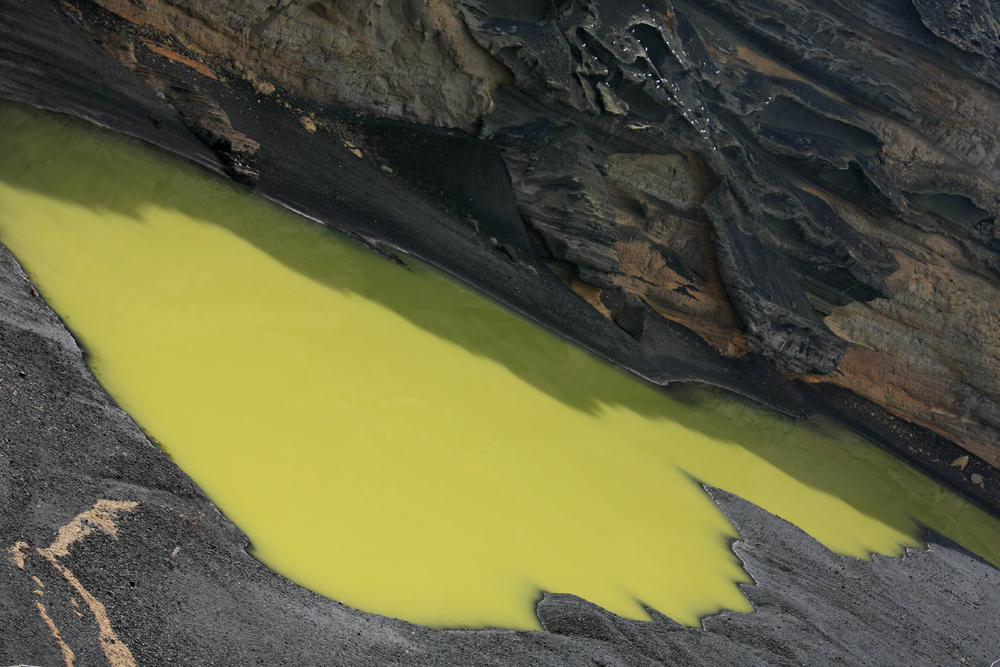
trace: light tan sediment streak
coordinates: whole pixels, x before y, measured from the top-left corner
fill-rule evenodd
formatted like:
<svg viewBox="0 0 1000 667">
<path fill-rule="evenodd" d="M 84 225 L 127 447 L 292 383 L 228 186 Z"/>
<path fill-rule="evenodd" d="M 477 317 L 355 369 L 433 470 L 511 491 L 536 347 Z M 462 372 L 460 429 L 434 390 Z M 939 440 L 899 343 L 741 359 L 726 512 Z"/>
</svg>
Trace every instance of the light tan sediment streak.
<svg viewBox="0 0 1000 667">
<path fill-rule="evenodd" d="M 68 568 L 59 563 L 58 558 L 69 555 L 69 547 L 95 532 L 102 532 L 112 535 L 118 535 L 115 520 L 120 513 L 133 511 L 138 506 L 139 502 L 99 499 L 92 508 L 80 514 L 57 531 L 56 538 L 49 547 L 36 549 L 66 580 L 88 605 L 95 618 L 98 627 L 99 641 L 111 667 L 135 667 L 136 663 L 129 649 L 118 638 L 112 628 L 104 605 L 87 591 Z M 73 667 L 75 655 L 68 645 L 63 641 L 53 621 L 40 601 L 35 601 L 36 608 L 62 652 L 66 667 Z M 10 562 L 21 570 L 25 569 L 26 550 L 31 546 L 22 540 L 8 548 Z M 42 597 L 44 585 L 37 576 L 31 576 L 38 587 L 34 592 Z M 74 609 L 78 606 L 74 597 L 70 599 L 77 617 L 83 616 Z"/>
<path fill-rule="evenodd" d="M 136 663 L 129 649 L 118 638 L 111 626 L 106 609 L 101 602 L 87 591 L 69 569 L 58 562 L 58 558 L 69 554 L 68 548 L 96 531 L 104 532 L 113 535 L 117 534 L 116 518 L 119 513 L 132 511 L 138 506 L 137 502 L 99 499 L 92 508 L 76 516 L 72 521 L 60 528 L 54 541 L 48 548 L 40 548 L 36 550 L 56 569 L 87 603 L 97 622 L 100 643 L 108 660 L 112 667 L 135 667 Z"/>
<path fill-rule="evenodd" d="M 86 590 L 69 569 L 58 562 L 53 552 L 49 549 L 38 549 L 37 551 L 48 560 L 85 601 L 94 615 L 98 627 L 100 643 L 108 660 L 112 667 L 135 667 L 136 663 L 128 647 L 120 641 L 112 628 L 104 605 Z"/>
<path fill-rule="evenodd" d="M 132 511 L 139 505 L 135 501 L 119 501 L 99 499 L 92 508 L 80 514 L 70 522 L 59 529 L 55 541 L 45 550 L 57 558 L 68 555 L 70 546 L 96 531 L 106 532 L 113 535 L 117 535 L 117 527 L 114 521 L 119 513 Z"/>
<path fill-rule="evenodd" d="M 47 613 L 44 606 L 41 602 L 36 601 L 35 604 L 41 617 L 47 626 L 52 636 L 61 650 L 64 662 L 67 667 L 73 667 L 75 658 L 75 655 L 71 648 L 63 641 L 54 623 Z"/>
<path fill-rule="evenodd" d="M 25 558 L 24 549 L 29 548 L 29 544 L 23 541 L 18 541 L 8 549 L 10 555 L 9 559 L 11 563 L 20 569 L 24 570 Z"/>
</svg>

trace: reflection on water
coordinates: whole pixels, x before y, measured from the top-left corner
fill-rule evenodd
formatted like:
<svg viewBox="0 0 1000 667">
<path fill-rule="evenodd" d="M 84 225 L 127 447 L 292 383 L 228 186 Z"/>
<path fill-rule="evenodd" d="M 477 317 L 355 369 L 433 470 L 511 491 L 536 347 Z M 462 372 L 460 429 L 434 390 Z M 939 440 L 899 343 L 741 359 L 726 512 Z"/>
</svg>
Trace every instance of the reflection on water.
<svg viewBox="0 0 1000 667">
<path fill-rule="evenodd" d="M 575 593 L 626 617 L 645 618 L 644 604 L 687 624 L 721 608 L 751 610 L 734 583 L 749 580 L 727 545 L 736 532 L 698 485 L 699 481 L 732 491 L 795 523 L 835 551 L 864 558 L 872 551 L 900 555 L 903 545 L 920 545 L 915 520 L 1000 563 L 1000 530 L 995 520 L 886 455 L 827 424 L 804 426 L 718 395 L 687 406 L 645 386 L 416 263 L 410 272 L 218 179 L 106 133 L 9 106 L 0 108 L 0 235 L 89 350 L 94 371 L 111 393 L 252 540 L 256 557 L 297 583 L 362 609 L 433 625 L 537 627 L 532 605 L 540 590 Z"/>
</svg>

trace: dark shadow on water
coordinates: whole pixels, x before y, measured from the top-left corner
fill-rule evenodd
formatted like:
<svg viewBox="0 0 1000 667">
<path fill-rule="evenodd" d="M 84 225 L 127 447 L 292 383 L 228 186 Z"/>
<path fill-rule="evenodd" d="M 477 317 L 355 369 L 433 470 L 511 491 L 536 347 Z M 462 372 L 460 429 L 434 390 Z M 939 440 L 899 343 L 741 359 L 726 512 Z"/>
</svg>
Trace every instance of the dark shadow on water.
<svg viewBox="0 0 1000 667">
<path fill-rule="evenodd" d="M 927 490 L 930 482 L 910 469 L 885 465 L 885 454 L 873 447 L 840 447 L 838 443 L 849 435 L 818 423 L 813 428 L 832 429 L 828 435 L 809 436 L 801 424 L 712 388 L 690 387 L 660 392 L 500 308 L 482 307 L 483 297 L 475 296 L 417 265 L 414 274 L 345 239 L 340 233 L 296 218 L 227 181 L 205 173 L 178 159 L 136 149 L 134 142 L 87 127 L 81 134 L 77 121 L 61 120 L 12 106 L 0 106 L 0 151 L 21 158 L 0 162 L 0 180 L 96 210 L 112 210 L 140 221 L 140 208 L 153 203 L 223 227 L 310 280 L 369 299 L 401 315 L 428 332 L 500 364 L 530 384 L 572 408 L 593 414 L 604 406 L 621 406 L 650 418 L 674 421 L 714 439 L 737 443 L 807 485 L 839 497 L 862 512 L 914 537 L 921 531 L 900 507 Z M 435 307 L 441 299 L 452 305 L 445 308 Z M 261 215 L 262 206 L 276 209 Z"/>
</svg>

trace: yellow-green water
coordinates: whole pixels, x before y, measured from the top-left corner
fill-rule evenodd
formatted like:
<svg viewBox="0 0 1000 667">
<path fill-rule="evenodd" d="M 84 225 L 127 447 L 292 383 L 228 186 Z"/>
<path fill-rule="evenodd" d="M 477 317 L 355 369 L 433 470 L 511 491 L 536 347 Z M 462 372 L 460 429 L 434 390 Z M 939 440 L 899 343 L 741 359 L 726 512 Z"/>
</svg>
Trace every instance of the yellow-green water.
<svg viewBox="0 0 1000 667">
<path fill-rule="evenodd" d="M 695 480 L 729 490 L 794 523 L 839 553 L 865 558 L 871 552 L 900 555 L 904 545 L 920 546 L 915 518 L 996 563 L 1000 561 L 998 522 L 885 454 L 826 424 L 798 425 L 746 405 L 710 395 L 694 406 L 672 400 L 416 263 L 408 271 L 219 179 L 119 137 L 17 107 L 2 106 L 0 118 L 0 236 L 89 351 L 96 375 L 121 404 L 250 538 L 257 558 L 303 586 L 365 610 L 438 626 L 538 627 L 532 610 L 540 590 L 575 593 L 628 618 L 646 618 L 644 604 L 689 625 L 722 608 L 751 611 L 735 583 L 750 581 L 728 546 L 737 533 Z"/>
</svg>

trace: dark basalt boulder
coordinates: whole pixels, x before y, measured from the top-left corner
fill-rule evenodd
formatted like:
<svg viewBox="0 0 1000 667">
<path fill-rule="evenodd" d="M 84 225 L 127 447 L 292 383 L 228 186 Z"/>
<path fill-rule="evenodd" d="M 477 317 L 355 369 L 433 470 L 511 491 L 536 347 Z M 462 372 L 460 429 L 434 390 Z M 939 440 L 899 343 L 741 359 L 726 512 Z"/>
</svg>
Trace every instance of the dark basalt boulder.
<svg viewBox="0 0 1000 667">
<path fill-rule="evenodd" d="M 735 219 L 735 202 L 715 192 L 705 202 L 715 235 L 719 271 L 736 310 L 747 328 L 749 349 L 773 360 L 783 373 L 800 374 L 810 372 L 831 373 L 845 354 L 847 345 L 829 330 L 817 315 L 792 271 L 784 262 L 781 255 L 756 236 L 740 229 Z"/>
<path fill-rule="evenodd" d="M 612 286 L 607 276 L 619 270 L 619 263 L 614 247 L 617 237 L 614 231 L 615 213 L 605 181 L 596 164 L 597 157 L 585 134 L 571 125 L 558 128 L 548 127 L 543 118 L 538 124 L 497 130 L 490 136 L 500 148 L 510 177 L 517 206 L 526 224 L 544 240 L 544 249 L 553 257 L 574 266 L 582 279 L 593 285 Z"/>
</svg>

